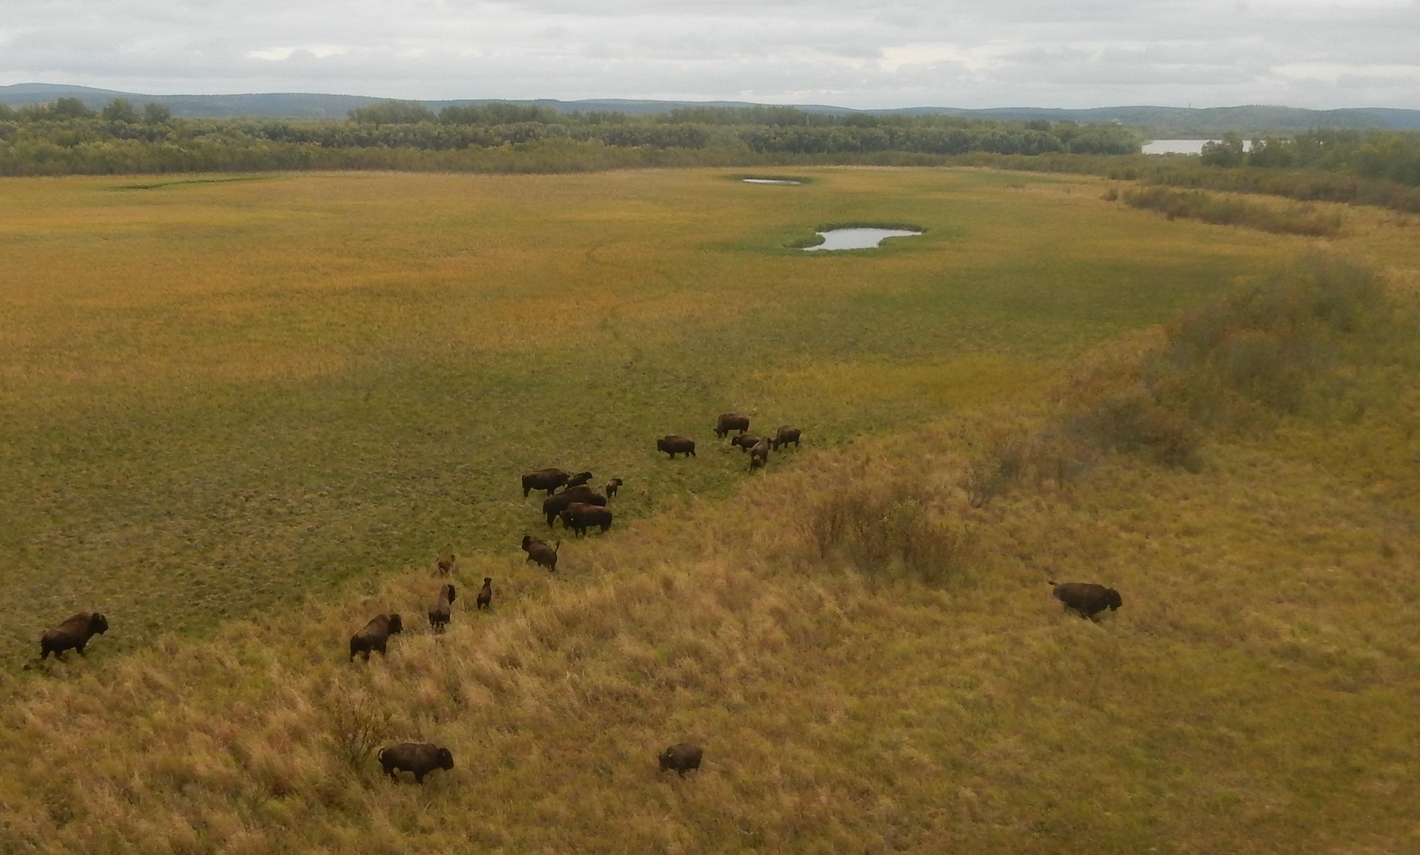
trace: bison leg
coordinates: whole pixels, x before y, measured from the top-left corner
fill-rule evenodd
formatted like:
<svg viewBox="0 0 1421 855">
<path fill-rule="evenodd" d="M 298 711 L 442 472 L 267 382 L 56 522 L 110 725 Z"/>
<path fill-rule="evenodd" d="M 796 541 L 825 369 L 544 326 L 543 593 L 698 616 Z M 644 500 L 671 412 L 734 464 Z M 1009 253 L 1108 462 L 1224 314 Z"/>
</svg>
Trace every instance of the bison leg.
<svg viewBox="0 0 1421 855">
<path fill-rule="evenodd" d="M 422 786 L 424 774 L 418 770 L 414 771 L 416 782 Z"/>
</svg>

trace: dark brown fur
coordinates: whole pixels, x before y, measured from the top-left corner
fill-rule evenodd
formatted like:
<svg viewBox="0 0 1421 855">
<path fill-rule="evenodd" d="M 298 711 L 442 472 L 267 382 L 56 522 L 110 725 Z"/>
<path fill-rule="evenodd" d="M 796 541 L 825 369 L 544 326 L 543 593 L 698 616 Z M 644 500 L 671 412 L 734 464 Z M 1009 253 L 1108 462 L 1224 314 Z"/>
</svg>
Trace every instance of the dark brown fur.
<svg viewBox="0 0 1421 855">
<path fill-rule="evenodd" d="M 744 434 L 731 439 L 731 445 L 739 447 L 744 452 L 748 451 L 761 441 L 762 437 L 754 435 Z"/>
<path fill-rule="evenodd" d="M 46 659 L 52 652 L 62 661 L 62 654 L 69 649 L 76 649 L 82 656 L 86 655 L 85 647 L 93 635 L 105 633 L 109 626 L 106 618 L 101 612 L 75 614 L 57 626 L 47 631 L 41 637 L 41 660 Z"/>
<path fill-rule="evenodd" d="M 752 471 L 766 465 L 770 449 L 770 440 L 767 438 L 762 438 L 755 446 L 750 449 L 750 459 L 749 470 Z"/>
<path fill-rule="evenodd" d="M 357 653 L 363 653 L 365 662 L 369 660 L 371 651 L 377 651 L 383 655 L 387 653 L 387 642 L 390 635 L 402 632 L 402 622 L 399 614 L 381 615 L 375 617 L 353 636 L 350 641 L 350 661 L 352 661 Z"/>
<path fill-rule="evenodd" d="M 451 584 L 443 584 L 436 601 L 429 611 L 428 616 L 432 630 L 439 631 L 446 627 L 452 617 L 452 604 L 456 596 L 455 586 Z"/>
<path fill-rule="evenodd" d="M 593 526 L 599 526 L 602 532 L 608 531 L 612 524 L 613 516 L 612 512 L 604 507 L 583 503 L 572 503 L 562 511 L 561 516 L 565 528 L 572 528 L 577 536 L 585 535 L 587 528 Z"/>
<path fill-rule="evenodd" d="M 613 478 L 606 483 L 604 491 L 606 495 L 609 499 L 615 497 L 619 489 L 624 484 L 623 479 L 619 478 Z"/>
<path fill-rule="evenodd" d="M 585 484 L 550 496 L 543 502 L 543 510 L 547 523 L 551 527 L 564 508 L 575 502 L 580 502 L 605 506 L 607 499 Z"/>
<path fill-rule="evenodd" d="M 479 592 L 476 599 L 476 609 L 490 608 L 492 596 L 491 577 L 485 577 L 483 586 Z"/>
<path fill-rule="evenodd" d="M 748 430 L 750 422 L 749 417 L 734 413 L 724 413 L 718 416 L 715 431 L 718 438 L 723 438 L 732 430 L 739 430 L 742 435 Z"/>
<path fill-rule="evenodd" d="M 591 479 L 594 474 L 589 471 L 585 471 L 572 476 L 568 480 L 564 489 L 568 489 L 587 484 Z"/>
<path fill-rule="evenodd" d="M 400 743 L 380 750 L 376 756 L 386 774 L 397 780 L 396 770 L 410 771 L 414 773 L 416 782 L 422 784 L 424 776 L 437 769 L 452 770 L 454 766 L 452 754 L 448 749 L 428 743 Z"/>
<path fill-rule="evenodd" d="M 561 541 L 556 546 L 551 547 L 540 539 L 525 534 L 521 548 L 528 553 L 528 560 L 547 568 L 551 572 L 555 573 Z"/>
<path fill-rule="evenodd" d="M 670 769 L 677 771 L 682 776 L 689 770 L 698 770 L 703 756 L 703 749 L 699 744 L 684 742 L 670 746 L 658 756 L 661 772 Z"/>
<path fill-rule="evenodd" d="M 669 435 L 657 440 L 657 451 L 668 453 L 671 459 L 675 458 L 676 454 L 681 453 L 690 456 L 695 456 L 695 442 L 688 438 L 676 435 Z"/>
<path fill-rule="evenodd" d="M 1065 609 L 1074 610 L 1083 618 L 1094 619 L 1096 614 L 1108 608 L 1112 611 L 1122 606 L 1121 596 L 1115 589 L 1092 583 L 1071 582 L 1058 584 L 1051 580 L 1054 597 L 1063 603 Z"/>
<path fill-rule="evenodd" d="M 796 448 L 799 448 L 801 431 L 797 428 L 789 426 L 782 426 L 778 428 L 775 437 L 770 441 L 774 450 L 778 451 L 781 445 L 785 445 L 793 443 Z"/>
<path fill-rule="evenodd" d="M 550 496 L 568 481 L 569 474 L 562 470 L 554 468 L 547 468 L 524 474 L 521 480 L 524 497 L 528 496 L 531 490 L 544 490 Z"/>
</svg>

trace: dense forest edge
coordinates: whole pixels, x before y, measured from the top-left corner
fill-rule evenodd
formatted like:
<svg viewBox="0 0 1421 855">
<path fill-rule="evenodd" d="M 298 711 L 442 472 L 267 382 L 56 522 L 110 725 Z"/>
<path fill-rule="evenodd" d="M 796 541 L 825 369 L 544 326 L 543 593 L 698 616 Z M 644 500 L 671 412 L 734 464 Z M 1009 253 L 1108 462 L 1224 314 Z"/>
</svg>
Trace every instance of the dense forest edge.
<svg viewBox="0 0 1421 855">
<path fill-rule="evenodd" d="M 1372 205 L 1405 212 L 1418 209 L 1418 135 L 1415 131 L 1314 129 L 1287 136 L 1263 135 L 1249 142 L 1233 131 L 1206 146 L 1201 157 L 1140 155 L 1144 135 L 1128 126 L 1039 119 L 1008 121 L 937 114 L 819 113 L 791 107 L 685 107 L 643 117 L 614 111 L 562 112 L 546 106 L 499 103 L 445 107 L 437 113 L 418 102 L 383 101 L 350 110 L 345 120 L 231 119 L 181 118 L 157 101 L 141 106 L 119 97 L 97 111 L 73 97 L 13 108 L 0 102 L 0 175 L 141 174 L 307 170 L 383 170 L 551 173 L 646 167 L 832 165 L 967 166 L 1090 174 L 1176 187 L 1278 195 L 1299 200 Z"/>
</svg>

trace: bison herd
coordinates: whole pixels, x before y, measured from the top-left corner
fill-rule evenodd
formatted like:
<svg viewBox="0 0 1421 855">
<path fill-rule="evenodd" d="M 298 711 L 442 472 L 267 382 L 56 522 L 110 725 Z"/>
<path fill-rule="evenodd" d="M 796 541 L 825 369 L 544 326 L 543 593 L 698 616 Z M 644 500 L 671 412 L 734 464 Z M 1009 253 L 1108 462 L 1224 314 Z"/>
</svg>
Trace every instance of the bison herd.
<svg viewBox="0 0 1421 855">
<path fill-rule="evenodd" d="M 620 477 L 608 480 L 601 494 L 588 485 L 594 474 L 589 471 L 570 473 L 558 468 L 546 468 L 523 474 L 520 481 L 525 499 L 534 489 L 546 493 L 541 509 L 549 528 L 558 520 L 578 538 L 594 527 L 605 533 L 612 527 L 613 513 L 607 506 L 625 483 Z M 801 429 L 787 425 L 779 427 L 772 436 L 750 435 L 750 417 L 734 413 L 723 413 L 718 417 L 713 431 L 720 440 L 737 430 L 729 444 L 749 453 L 749 471 L 765 467 L 770 453 L 790 444 L 800 447 Z M 402 743 L 381 749 L 376 756 L 384 772 L 395 780 L 399 771 L 412 772 L 418 784 L 433 770 L 453 770 L 454 762 L 450 749 L 429 743 Z M 61 661 L 66 650 L 73 649 L 85 656 L 85 647 L 95 634 L 104 634 L 110 626 L 105 615 L 96 611 L 77 614 L 44 633 L 40 641 L 42 661 L 52 653 Z M 1121 608 L 1121 597 L 1117 590 L 1092 583 L 1052 582 L 1052 594 L 1065 608 L 1093 621 L 1099 612 Z M 368 662 L 372 651 L 386 656 L 389 638 L 404 631 L 400 614 L 378 614 L 349 639 L 349 662 L 360 655 Z M 683 777 L 686 771 L 699 769 L 703 751 L 699 744 L 684 742 L 670 746 L 658 755 L 660 771 L 673 770 Z M 443 583 L 427 613 L 432 633 L 442 632 L 450 623 L 457 590 L 453 583 Z M 555 573 L 562 540 L 553 545 L 527 534 L 520 543 L 528 561 Z M 674 460 L 678 454 L 695 457 L 695 441 L 684 436 L 668 435 L 656 440 L 656 448 Z M 485 577 L 476 598 L 476 610 L 492 609 L 492 577 Z M 451 577 L 457 568 L 456 556 L 449 552 L 435 562 L 440 576 Z"/>
</svg>

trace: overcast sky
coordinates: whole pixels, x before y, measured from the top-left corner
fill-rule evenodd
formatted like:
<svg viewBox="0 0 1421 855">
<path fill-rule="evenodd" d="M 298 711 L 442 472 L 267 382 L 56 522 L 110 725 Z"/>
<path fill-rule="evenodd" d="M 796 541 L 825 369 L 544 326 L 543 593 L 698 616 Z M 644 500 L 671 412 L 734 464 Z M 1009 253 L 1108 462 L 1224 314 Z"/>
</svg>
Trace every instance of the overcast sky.
<svg viewBox="0 0 1421 855">
<path fill-rule="evenodd" d="M 1360 106 L 1418 107 L 1419 34 L 1416 0 L 1140 0 L 1128 3 L 1111 0 L 883 0 L 743 0 L 640 2 L 629 0 L 525 0 L 519 3 L 423 0 L 0 0 L 0 84 L 27 82 L 69 83 L 150 94 L 318 92 L 419 99 L 486 98 L 633 98 L 830 104 L 856 108 L 1037 106 L 1082 107 L 1149 104 L 1194 107 L 1264 104 L 1317 108 Z"/>
</svg>

